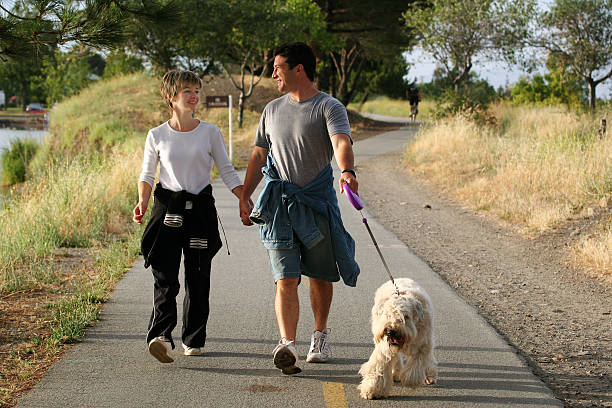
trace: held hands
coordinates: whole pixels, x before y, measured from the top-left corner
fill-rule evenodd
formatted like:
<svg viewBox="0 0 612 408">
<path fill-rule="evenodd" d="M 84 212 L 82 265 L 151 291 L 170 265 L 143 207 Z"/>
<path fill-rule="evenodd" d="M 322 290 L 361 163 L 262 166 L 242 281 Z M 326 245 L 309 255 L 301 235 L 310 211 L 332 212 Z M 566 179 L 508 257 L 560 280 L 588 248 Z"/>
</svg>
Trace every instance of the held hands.
<svg viewBox="0 0 612 408">
<path fill-rule="evenodd" d="M 240 217 L 244 225 L 247 226 L 253 225 L 253 223 L 249 217 L 254 205 L 250 197 L 243 197 L 244 185 L 240 185 L 233 189 L 232 192 L 239 199 L 239 203 Z"/>
<path fill-rule="evenodd" d="M 144 216 L 147 210 L 147 204 L 143 202 L 139 202 L 135 208 L 133 210 L 133 221 L 139 224 L 142 224 L 142 219 Z"/>
<path fill-rule="evenodd" d="M 241 197 L 239 205 L 240 211 L 240 217 L 244 226 L 250 226 L 254 224 L 250 219 L 250 215 L 254 205 L 251 199 L 245 197 Z"/>
</svg>

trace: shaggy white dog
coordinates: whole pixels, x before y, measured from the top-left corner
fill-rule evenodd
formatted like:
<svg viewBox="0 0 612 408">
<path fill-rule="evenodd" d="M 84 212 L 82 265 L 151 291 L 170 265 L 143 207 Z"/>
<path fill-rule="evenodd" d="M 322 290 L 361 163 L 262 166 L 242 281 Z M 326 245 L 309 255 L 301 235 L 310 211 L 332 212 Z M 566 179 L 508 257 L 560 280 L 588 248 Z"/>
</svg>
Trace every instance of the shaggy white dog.
<svg viewBox="0 0 612 408">
<path fill-rule="evenodd" d="M 433 306 L 427 293 L 413 279 L 402 278 L 394 280 L 399 290 L 399 296 L 395 292 L 395 287 L 390 280 L 376 290 L 374 305 L 372 309 L 372 330 L 374 337 L 375 347 L 368 361 L 361 366 L 359 373 L 362 377 L 359 387 L 361 398 L 368 399 L 383 398 L 389 395 L 394 381 L 400 381 L 404 386 L 427 385 L 435 383 L 437 374 L 437 362 L 433 354 L 434 343 L 433 334 Z"/>
</svg>

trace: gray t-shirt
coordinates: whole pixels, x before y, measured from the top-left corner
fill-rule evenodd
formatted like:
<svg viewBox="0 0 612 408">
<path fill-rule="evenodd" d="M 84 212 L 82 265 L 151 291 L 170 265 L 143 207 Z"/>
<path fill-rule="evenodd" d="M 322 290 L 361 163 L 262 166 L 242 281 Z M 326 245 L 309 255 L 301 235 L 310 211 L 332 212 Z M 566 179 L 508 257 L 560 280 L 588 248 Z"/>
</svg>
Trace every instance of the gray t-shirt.
<svg viewBox="0 0 612 408">
<path fill-rule="evenodd" d="M 299 102 L 293 101 L 288 94 L 274 100 L 267 104 L 262 114 L 255 138 L 254 145 L 270 150 L 273 157 L 281 179 L 288 181 L 302 187 L 306 185 L 315 178 L 322 169 L 329 164 L 333 156 L 333 149 L 331 141 L 332 136 L 342 133 L 350 136 L 350 127 L 345 106 L 336 99 L 323 92 L 319 93 L 306 101 Z"/>
</svg>

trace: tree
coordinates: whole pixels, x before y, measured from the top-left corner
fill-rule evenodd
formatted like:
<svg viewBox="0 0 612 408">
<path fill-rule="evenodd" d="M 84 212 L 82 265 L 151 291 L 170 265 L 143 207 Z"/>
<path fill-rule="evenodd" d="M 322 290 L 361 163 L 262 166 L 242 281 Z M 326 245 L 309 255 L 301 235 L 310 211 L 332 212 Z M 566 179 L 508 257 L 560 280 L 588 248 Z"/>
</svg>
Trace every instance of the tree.
<svg viewBox="0 0 612 408">
<path fill-rule="evenodd" d="M 55 52 L 52 58 L 46 58 L 43 62 L 42 76 L 47 93 L 47 103 L 51 105 L 77 93 L 91 83 L 91 76 L 92 72 L 91 67 L 88 61 L 91 56 L 91 52 L 83 47 L 76 46 L 69 52 L 64 52 L 58 49 Z"/>
<path fill-rule="evenodd" d="M 327 31 L 338 39 L 335 45 L 326 49 L 315 44 L 315 52 L 321 61 L 318 78 L 318 86 L 340 100 L 343 104 L 348 105 L 357 91 L 364 90 L 362 74 L 368 65 L 377 64 L 383 60 L 392 61 L 404 51 L 410 44 L 411 37 L 401 21 L 402 14 L 405 10 L 407 2 L 392 0 L 378 0 L 373 8 L 372 0 L 315 0 L 322 10 Z"/>
<path fill-rule="evenodd" d="M 138 72 L 144 69 L 141 59 L 133 55 L 128 54 L 123 50 L 114 50 L 107 55 L 106 59 L 106 63 L 104 67 L 103 77 L 108 78 L 113 76 Z"/>
<path fill-rule="evenodd" d="M 318 7 L 309 0 L 278 0 L 262 2 L 251 0 L 209 0 L 206 10 L 192 11 L 192 28 L 194 33 L 185 46 L 188 51 L 184 56 L 189 57 L 205 55 L 218 62 L 234 86 L 240 93 L 238 105 L 239 110 L 238 121 L 241 128 L 245 102 L 252 94 L 253 90 L 268 71 L 271 50 L 282 43 L 289 41 L 304 41 L 313 40 L 324 43 L 327 33 Z M 231 74 L 238 74 L 238 80 Z"/>
<path fill-rule="evenodd" d="M 583 82 L 581 78 L 568 71 L 566 66 L 550 59 L 547 65 L 550 71 L 543 75 L 536 74 L 531 78 L 521 78 L 510 90 L 512 97 L 512 101 L 517 104 L 530 103 L 539 103 L 555 105 L 561 103 L 565 104 L 569 107 L 580 107 L 583 103 L 586 88 L 581 86 Z"/>
<path fill-rule="evenodd" d="M 138 21 L 132 21 L 133 30 L 127 41 L 126 45 L 130 51 L 148 61 L 156 73 L 161 75 L 170 70 L 179 67 L 179 56 L 189 54 L 184 44 L 192 40 L 196 34 L 193 27 L 200 24 L 199 18 L 193 18 L 193 15 L 188 10 L 198 10 L 197 5 L 198 1 L 188 0 L 181 3 L 178 16 L 172 24 L 162 25 L 153 25 Z M 190 25 L 189 19 L 194 20 Z"/>
<path fill-rule="evenodd" d="M 408 71 L 407 63 L 401 54 L 391 58 L 387 58 L 379 61 L 367 61 L 362 73 L 363 89 L 361 93 L 361 103 L 364 103 L 371 94 L 378 95 L 385 95 L 392 98 L 400 99 L 405 97 L 405 92 L 408 87 L 408 83 L 405 78 Z"/>
<path fill-rule="evenodd" d="M 42 65 L 41 61 L 37 59 L 26 59 L 28 60 L 10 61 L 0 64 L 0 89 L 4 90 L 7 98 L 16 95 L 23 110 L 31 102 L 38 102 L 46 99 L 46 94 L 42 85 L 41 75 Z"/>
<path fill-rule="evenodd" d="M 504 59 L 509 62 L 515 62 L 518 46 L 528 34 L 528 24 L 531 20 L 535 9 L 533 0 L 465 0 L 461 1 L 445 0 L 431 0 L 426 3 L 432 6 L 426 9 L 420 1 L 410 6 L 404 15 L 406 24 L 415 34 L 421 48 L 435 59 L 444 69 L 453 82 L 456 92 L 459 92 L 460 85 L 467 77 L 476 61 L 480 58 L 494 60 Z"/>
<path fill-rule="evenodd" d="M 573 72 L 583 78 L 589 89 L 589 105 L 594 113 L 596 106 L 596 86 L 612 77 L 612 0 L 556 0 L 549 11 L 541 14 L 538 26 L 545 28 L 535 36 L 534 45 L 547 50 L 563 64 L 571 68 Z"/>
<path fill-rule="evenodd" d="M 13 8 L 8 8 L 5 1 L 0 1 L 0 60 L 5 61 L 9 60 L 40 58 L 49 47 L 75 42 L 92 47 L 113 47 L 123 42 L 128 34 L 128 19 L 138 19 L 153 24 L 166 23 L 175 16 L 175 5 L 171 2 L 166 4 L 156 0 L 127 0 L 123 1 L 115 0 L 15 0 Z"/>
</svg>

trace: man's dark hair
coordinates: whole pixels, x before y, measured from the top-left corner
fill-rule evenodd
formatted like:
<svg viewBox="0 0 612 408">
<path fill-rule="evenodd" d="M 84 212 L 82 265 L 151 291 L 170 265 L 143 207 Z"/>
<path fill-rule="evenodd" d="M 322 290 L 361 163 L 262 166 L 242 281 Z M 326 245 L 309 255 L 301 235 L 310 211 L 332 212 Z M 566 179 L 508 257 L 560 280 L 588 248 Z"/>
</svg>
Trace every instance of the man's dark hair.
<svg viewBox="0 0 612 408">
<path fill-rule="evenodd" d="M 302 42 L 292 42 L 290 43 L 286 43 L 275 49 L 274 53 L 274 57 L 279 56 L 285 57 L 290 69 L 292 69 L 301 63 L 304 68 L 306 74 L 310 81 L 314 81 L 316 65 L 316 58 L 311 48 L 306 44 Z"/>
</svg>

